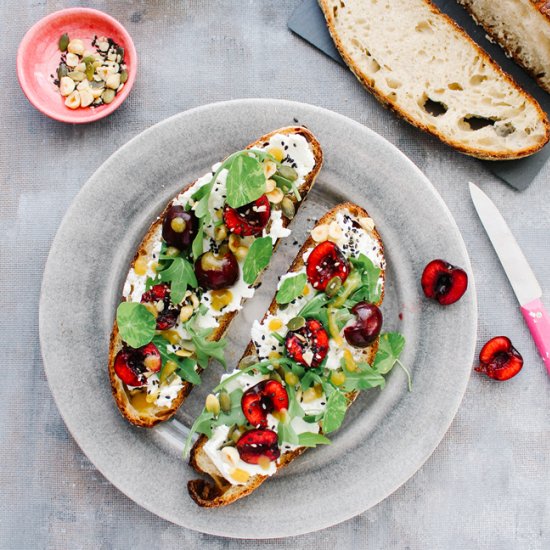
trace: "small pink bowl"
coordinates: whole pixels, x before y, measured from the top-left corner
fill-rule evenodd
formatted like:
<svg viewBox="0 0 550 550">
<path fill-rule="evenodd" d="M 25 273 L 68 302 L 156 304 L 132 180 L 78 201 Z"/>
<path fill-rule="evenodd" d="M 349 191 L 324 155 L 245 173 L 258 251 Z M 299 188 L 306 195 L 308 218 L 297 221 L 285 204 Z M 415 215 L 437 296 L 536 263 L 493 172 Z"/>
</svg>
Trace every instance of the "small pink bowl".
<svg viewBox="0 0 550 550">
<path fill-rule="evenodd" d="M 58 121 L 76 124 L 88 123 L 107 116 L 117 109 L 127 97 L 134 83 L 137 70 L 137 54 L 131 37 L 122 25 L 112 17 L 98 10 L 86 8 L 71 8 L 55 12 L 47 16 L 31 27 L 24 37 L 19 47 L 17 57 L 17 74 L 21 88 L 33 106 L 46 115 Z M 50 75 L 55 75 L 60 59 L 61 53 L 58 48 L 59 39 L 63 33 L 68 33 L 70 38 L 78 38 L 83 39 L 86 47 L 91 49 L 91 42 L 94 36 L 111 38 L 124 48 L 128 75 L 127 82 L 111 103 L 93 108 L 81 108 L 73 110 L 65 106 L 64 100 Z"/>
</svg>

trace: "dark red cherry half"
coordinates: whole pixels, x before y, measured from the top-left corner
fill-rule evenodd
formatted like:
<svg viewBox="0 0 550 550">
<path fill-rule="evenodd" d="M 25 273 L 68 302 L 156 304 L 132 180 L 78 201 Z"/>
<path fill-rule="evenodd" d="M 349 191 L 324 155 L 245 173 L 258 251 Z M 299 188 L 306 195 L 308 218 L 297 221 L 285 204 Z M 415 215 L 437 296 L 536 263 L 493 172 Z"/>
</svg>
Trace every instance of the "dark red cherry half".
<svg viewBox="0 0 550 550">
<path fill-rule="evenodd" d="M 163 309 L 158 314 L 156 321 L 156 330 L 168 330 L 176 325 L 179 313 L 178 309 L 171 307 L 170 292 L 170 286 L 164 282 L 153 286 L 151 289 L 143 294 L 141 299 L 141 303 L 150 303 L 155 304 L 162 301 Z"/>
<path fill-rule="evenodd" d="M 348 343 L 355 347 L 364 348 L 372 344 L 378 337 L 381 331 L 383 320 L 382 314 L 380 310 L 376 305 L 366 302 L 359 302 L 351 310 L 356 316 L 356 322 L 344 329 L 344 335 Z"/>
<path fill-rule="evenodd" d="M 262 195 L 260 198 L 253 202 L 235 209 L 226 204 L 223 213 L 224 222 L 230 232 L 240 236 L 247 236 L 258 235 L 266 226 L 270 218 L 271 210 L 270 203 L 266 195 Z"/>
<path fill-rule="evenodd" d="M 280 450 L 278 446 L 278 434 L 272 430 L 260 428 L 247 431 L 238 440 L 236 446 L 241 459 L 245 462 L 251 464 L 257 464 L 262 456 L 266 457 L 271 461 L 275 461 L 280 455 Z"/>
<path fill-rule="evenodd" d="M 185 211 L 184 207 L 180 205 L 174 205 L 168 209 L 163 220 L 162 231 L 162 236 L 168 245 L 178 248 L 180 250 L 185 250 L 190 247 L 197 233 L 197 219 L 192 211 Z"/>
<path fill-rule="evenodd" d="M 480 365 L 474 370 L 485 374 L 489 377 L 496 380 L 503 381 L 507 380 L 517 375 L 523 367 L 523 359 L 521 355 L 513 346 L 509 338 L 502 336 L 497 336 L 488 341 L 483 347 L 479 355 Z"/>
<path fill-rule="evenodd" d="M 338 276 L 344 284 L 350 272 L 350 267 L 339 247 L 334 243 L 330 241 L 324 241 L 316 246 L 310 254 L 307 260 L 306 271 L 309 283 L 317 290 L 325 290 L 328 283 L 332 278 Z"/>
<path fill-rule="evenodd" d="M 436 300 L 442 305 L 449 305 L 454 303 L 460 299 L 466 291 L 468 284 L 468 277 L 465 271 L 441 259 L 437 259 L 430 262 L 425 268 L 422 275 L 421 283 L 424 293 L 428 298 Z"/>
<path fill-rule="evenodd" d="M 144 374 L 147 372 L 159 372 L 162 364 L 159 350 L 152 342 L 146 345 L 136 349 L 125 346 L 120 350 L 115 358 L 114 369 L 118 377 L 126 384 L 130 386 L 142 386 L 146 384 L 147 380 Z"/>
<path fill-rule="evenodd" d="M 239 268 L 238 263 L 233 253 L 227 250 L 225 253 L 221 252 L 217 255 L 209 251 L 200 256 L 195 264 L 195 272 L 200 286 L 207 289 L 215 290 L 227 288 L 233 285 L 239 276 Z"/>
<path fill-rule="evenodd" d="M 281 383 L 275 380 L 264 380 L 244 392 L 241 401 L 241 406 L 244 414 L 249 423 L 256 427 L 267 427 L 267 416 L 268 414 L 288 408 L 289 401 L 287 392 Z"/>
<path fill-rule="evenodd" d="M 309 319 L 301 329 L 288 332 L 285 339 L 285 345 L 288 356 L 305 367 L 310 367 L 314 368 L 319 366 L 327 355 L 329 348 L 329 337 L 321 322 L 314 319 Z"/>
</svg>

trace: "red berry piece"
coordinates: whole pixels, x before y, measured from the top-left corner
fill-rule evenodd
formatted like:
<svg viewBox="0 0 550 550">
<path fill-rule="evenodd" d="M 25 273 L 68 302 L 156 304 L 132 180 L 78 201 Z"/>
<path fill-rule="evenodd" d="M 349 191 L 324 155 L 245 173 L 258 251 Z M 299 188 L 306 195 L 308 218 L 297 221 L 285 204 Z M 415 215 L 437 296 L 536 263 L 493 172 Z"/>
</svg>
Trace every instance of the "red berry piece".
<svg viewBox="0 0 550 550">
<path fill-rule="evenodd" d="M 302 328 L 287 333 L 285 341 L 285 346 L 289 357 L 307 368 L 311 367 L 314 368 L 319 366 L 327 355 L 329 348 L 329 337 L 321 322 L 314 319 L 309 319 Z"/>
<path fill-rule="evenodd" d="M 350 272 L 350 267 L 339 247 L 334 243 L 330 241 L 325 241 L 316 246 L 309 255 L 307 262 L 306 271 L 308 280 L 316 290 L 324 291 L 328 283 L 332 278 L 338 276 L 344 284 Z"/>
<path fill-rule="evenodd" d="M 502 336 L 497 336 L 488 341 L 483 347 L 479 355 L 480 365 L 474 370 L 485 374 L 489 377 L 496 380 L 503 381 L 510 379 L 519 373 L 523 366 L 523 359 L 521 355 L 513 346 L 509 338 Z"/>
<path fill-rule="evenodd" d="M 178 309 L 171 307 L 170 294 L 170 288 L 168 284 L 164 283 L 155 285 L 148 291 L 143 294 L 141 299 L 141 303 L 149 303 L 154 304 L 158 311 L 157 305 L 159 302 L 163 304 L 163 309 L 159 311 L 156 321 L 156 330 L 166 330 L 172 328 L 176 325 L 179 313 Z"/>
<path fill-rule="evenodd" d="M 180 205 L 174 205 L 169 208 L 164 217 L 162 228 L 162 236 L 168 245 L 178 248 L 180 250 L 185 250 L 190 247 L 197 233 L 197 219 L 192 211 L 185 211 L 184 207 Z"/>
<path fill-rule="evenodd" d="M 421 283 L 425 296 L 431 299 L 437 300 L 442 305 L 449 305 L 458 301 L 465 294 L 468 284 L 468 277 L 465 271 L 460 268 L 456 267 L 441 259 L 437 259 L 430 262 L 425 268 L 422 275 Z"/>
<path fill-rule="evenodd" d="M 266 226 L 270 218 L 271 210 L 270 203 L 266 195 L 262 195 L 260 198 L 253 202 L 236 209 L 232 208 L 226 204 L 223 213 L 224 222 L 230 232 L 240 236 L 247 236 L 258 235 Z"/>
<path fill-rule="evenodd" d="M 215 290 L 227 288 L 234 284 L 238 277 L 239 273 L 239 268 L 238 263 L 233 253 L 228 250 L 224 253 L 215 254 L 209 251 L 200 256 L 195 264 L 195 272 L 200 286 L 207 289 Z"/>
<path fill-rule="evenodd" d="M 261 457 L 266 457 L 271 461 L 275 461 L 280 455 L 280 450 L 278 446 L 278 434 L 272 430 L 260 428 L 247 431 L 238 440 L 236 446 L 241 459 L 245 462 L 251 464 L 258 464 Z"/>
<path fill-rule="evenodd" d="M 118 353 L 115 359 L 114 370 L 118 377 L 126 384 L 130 386 L 142 386 L 146 384 L 147 380 L 145 376 L 145 372 L 159 372 L 162 364 L 159 350 L 152 342 L 146 345 L 136 349 L 125 346 Z"/>
<path fill-rule="evenodd" d="M 281 383 L 275 380 L 264 380 L 244 392 L 241 401 L 241 406 L 244 414 L 249 423 L 256 427 L 267 427 L 267 415 L 288 408 L 289 401 L 287 392 Z"/>
<path fill-rule="evenodd" d="M 354 347 L 363 348 L 367 347 L 377 339 L 381 331 L 383 320 L 382 314 L 380 310 L 376 305 L 365 302 L 359 302 L 351 310 L 356 316 L 356 322 L 344 329 L 344 335 L 348 343 Z"/>
</svg>

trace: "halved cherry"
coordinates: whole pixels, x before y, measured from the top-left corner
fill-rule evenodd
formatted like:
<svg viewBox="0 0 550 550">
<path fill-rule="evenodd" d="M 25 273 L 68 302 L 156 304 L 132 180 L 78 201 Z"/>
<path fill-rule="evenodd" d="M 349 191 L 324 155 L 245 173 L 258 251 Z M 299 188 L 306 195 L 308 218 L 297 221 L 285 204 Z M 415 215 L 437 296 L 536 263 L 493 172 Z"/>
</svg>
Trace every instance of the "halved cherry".
<svg viewBox="0 0 550 550">
<path fill-rule="evenodd" d="M 150 303 L 155 305 L 159 302 L 162 302 L 163 308 L 158 314 L 156 321 L 156 330 L 168 330 L 176 325 L 179 313 L 178 309 L 171 307 L 170 294 L 170 286 L 164 282 L 153 286 L 151 289 L 143 294 L 141 299 L 141 303 Z"/>
<path fill-rule="evenodd" d="M 485 374 L 489 377 L 496 380 L 503 381 L 510 379 L 519 373 L 523 366 L 523 359 L 521 355 L 513 346 L 509 338 L 502 336 L 497 336 L 488 341 L 483 347 L 479 355 L 480 365 L 474 370 Z"/>
<path fill-rule="evenodd" d="M 436 300 L 442 305 L 449 305 L 454 303 L 460 299 L 466 291 L 468 284 L 468 277 L 465 271 L 441 259 L 436 259 L 427 264 L 422 274 L 421 283 L 424 293 L 427 297 Z"/>
<path fill-rule="evenodd" d="M 236 447 L 242 460 L 247 463 L 252 464 L 258 464 L 262 456 L 266 457 L 271 461 L 275 461 L 280 455 L 280 450 L 278 446 L 278 434 L 272 430 L 260 428 L 261 429 L 253 429 L 246 432 L 241 436 L 237 442 Z"/>
<path fill-rule="evenodd" d="M 181 250 L 185 250 L 190 247 L 195 237 L 197 230 L 197 219 L 192 211 L 185 211 L 184 207 L 180 205 L 174 205 L 169 208 L 164 217 L 162 228 L 162 236 L 168 245 L 175 247 Z"/>
<path fill-rule="evenodd" d="M 333 277 L 339 277 L 344 284 L 350 272 L 350 266 L 339 247 L 334 243 L 330 241 L 324 241 L 316 246 L 310 254 L 307 260 L 306 272 L 309 281 L 316 290 L 325 290 L 328 283 Z"/>
<path fill-rule="evenodd" d="M 285 339 L 285 346 L 289 357 L 307 368 L 311 367 L 314 368 L 319 366 L 327 355 L 329 348 L 329 337 L 321 322 L 314 319 L 308 319 L 303 327 L 297 330 L 288 332 Z"/>
<path fill-rule="evenodd" d="M 249 423 L 256 427 L 267 427 L 267 414 L 288 408 L 289 401 L 287 392 L 281 383 L 275 380 L 264 380 L 244 392 L 241 401 L 241 406 L 244 414 Z"/>
<path fill-rule="evenodd" d="M 162 364 L 160 353 L 158 349 L 152 342 L 146 345 L 136 349 L 125 346 L 120 350 L 115 358 L 114 369 L 118 377 L 126 384 L 130 386 L 142 386 L 146 384 L 147 380 L 145 376 L 145 372 L 159 372 Z"/>
<path fill-rule="evenodd" d="M 382 327 L 383 319 L 380 309 L 374 304 L 366 302 L 359 302 L 352 308 L 351 312 L 356 315 L 356 322 L 344 329 L 344 335 L 348 343 L 354 347 L 365 348 L 374 342 L 379 335 Z"/>
<path fill-rule="evenodd" d="M 253 202 L 235 209 L 226 204 L 223 213 L 224 222 L 230 232 L 240 236 L 250 236 L 259 234 L 266 226 L 270 218 L 271 210 L 270 202 L 266 195 L 262 195 L 260 198 Z"/>
<path fill-rule="evenodd" d="M 227 250 L 221 250 L 225 247 L 221 248 L 218 254 L 209 251 L 200 256 L 195 263 L 195 271 L 199 284 L 204 288 L 214 290 L 224 289 L 233 285 L 237 279 L 239 274 L 239 266 L 235 257 L 231 251 Z"/>
</svg>

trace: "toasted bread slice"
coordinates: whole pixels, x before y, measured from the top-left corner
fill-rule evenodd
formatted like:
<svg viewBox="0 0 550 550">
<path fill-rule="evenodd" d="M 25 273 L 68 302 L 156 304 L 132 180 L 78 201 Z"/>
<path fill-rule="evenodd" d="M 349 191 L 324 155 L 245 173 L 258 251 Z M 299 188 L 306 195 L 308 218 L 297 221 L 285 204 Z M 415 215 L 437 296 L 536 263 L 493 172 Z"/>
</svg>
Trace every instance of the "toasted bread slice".
<svg viewBox="0 0 550 550">
<path fill-rule="evenodd" d="M 467 9 L 478 24 L 482 25 L 492 40 L 496 42 L 505 50 L 506 54 L 527 70 L 544 90 L 550 93 L 550 3 L 546 0 L 501 0 L 497 3 L 493 0 L 456 0 Z"/>
<path fill-rule="evenodd" d="M 224 506 L 248 495 L 263 483 L 270 476 L 264 475 L 252 475 L 245 484 L 231 484 L 221 473 L 205 451 L 204 448 L 209 439 L 202 434 L 192 447 L 190 455 L 190 464 L 198 472 L 209 476 L 211 481 L 200 479 L 188 481 L 188 491 L 195 502 L 202 507 L 215 507 Z M 362 231 L 368 232 L 370 236 L 376 241 L 379 253 L 381 272 L 380 277 L 381 293 L 377 305 L 381 304 L 384 296 L 385 272 L 384 248 L 380 236 L 374 227 L 372 220 L 364 209 L 352 203 L 342 203 L 325 214 L 317 223 L 316 228 L 334 221 L 339 213 L 349 213 L 353 219 L 362 224 Z M 304 253 L 314 247 L 317 243 L 310 236 L 305 242 L 298 253 L 288 272 L 291 273 L 299 271 L 304 267 Z M 305 451 L 306 447 L 298 447 L 281 454 L 277 464 L 277 470 L 286 466 Z M 251 341 L 248 345 L 239 363 L 255 363 L 258 359 L 255 342 Z M 361 352 L 361 360 L 372 364 L 378 348 L 379 339 Z M 271 315 L 277 314 L 279 306 L 274 298 L 265 316 L 264 321 Z M 358 392 L 354 391 L 346 393 L 350 406 L 357 396 Z"/>
<path fill-rule="evenodd" d="M 160 407 L 153 403 L 149 403 L 142 408 L 138 408 L 132 403 L 131 392 L 115 373 L 114 366 L 115 358 L 123 345 L 115 319 L 110 341 L 108 368 L 112 391 L 116 403 L 121 413 L 128 421 L 137 426 L 149 428 L 169 419 L 173 416 L 193 387 L 189 382 L 183 381 L 183 386 L 169 407 Z M 270 138 L 279 134 L 290 136 L 296 135 L 304 137 L 314 158 L 314 166 L 307 174 L 298 189 L 302 197 L 302 201 L 297 201 L 295 197 L 288 195 L 292 199 L 297 210 L 314 184 L 322 164 L 323 154 L 319 143 L 311 132 L 307 128 L 294 126 L 280 129 L 266 134 L 246 148 L 260 148 L 268 145 Z M 162 221 L 166 212 L 174 201 L 170 201 L 166 208 L 151 226 L 143 239 L 131 264 L 126 286 L 138 258 L 143 258 L 150 262 L 158 252 L 161 236 Z M 226 332 L 237 311 L 231 311 L 217 318 L 219 324 L 210 335 L 209 340 L 214 341 L 220 340 Z M 281 218 L 283 228 L 287 227 L 291 220 L 283 214 Z M 191 188 L 197 182 L 193 182 L 182 190 L 180 194 Z M 140 286 L 138 294 L 143 291 Z M 276 247 L 280 239 L 273 245 Z M 130 285 L 133 293 L 134 287 Z M 127 299 L 123 296 L 122 300 Z"/>
<path fill-rule="evenodd" d="M 494 160 L 516 159 L 533 154 L 542 148 L 550 137 L 550 127 L 548 118 L 534 98 L 521 89 L 454 21 L 441 12 L 428 0 L 377 0 L 319 0 L 335 45 L 346 63 L 362 84 L 384 105 L 418 128 L 430 133 L 461 152 L 481 159 Z"/>
</svg>

